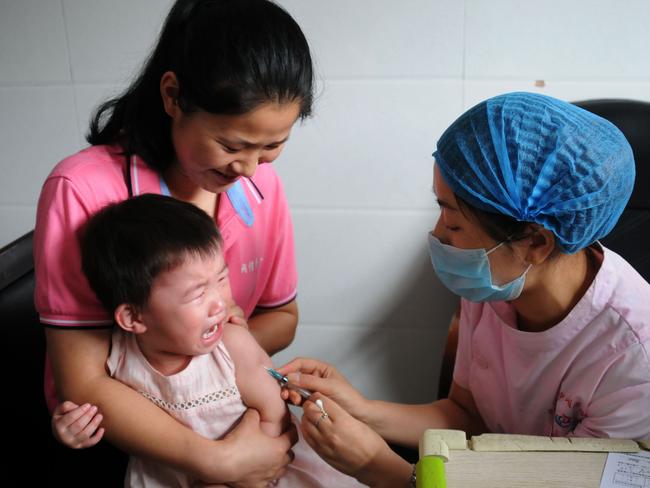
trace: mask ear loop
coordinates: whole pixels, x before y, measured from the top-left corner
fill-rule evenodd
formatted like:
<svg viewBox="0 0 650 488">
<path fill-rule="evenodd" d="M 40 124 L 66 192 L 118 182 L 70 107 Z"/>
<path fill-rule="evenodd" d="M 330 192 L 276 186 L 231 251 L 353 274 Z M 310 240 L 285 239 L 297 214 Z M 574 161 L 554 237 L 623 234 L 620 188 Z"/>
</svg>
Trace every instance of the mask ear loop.
<svg viewBox="0 0 650 488">
<path fill-rule="evenodd" d="M 488 255 L 496 250 L 503 245 L 508 242 L 511 242 L 512 236 L 512 235 L 505 238 L 507 239 L 503 241 L 491 249 L 487 251 L 486 250 L 486 255 Z M 522 276 L 526 275 L 533 265 L 532 263 L 529 263 L 527 268 L 526 269 L 522 274 Z M 529 236 L 524 236 L 527 237 L 531 237 Z"/>
<path fill-rule="evenodd" d="M 506 241 L 502 241 L 502 242 L 498 244 L 494 247 L 486 251 L 486 255 L 488 255 L 490 254 L 502 246 L 507 242 L 509 242 L 507 239 Z"/>
<path fill-rule="evenodd" d="M 512 238 L 513 236 L 512 234 L 508 236 L 507 236 L 505 240 L 501 242 L 491 249 L 486 251 L 486 255 L 488 255 L 496 250 L 500 247 L 504 245 L 505 243 L 512 242 Z"/>
</svg>

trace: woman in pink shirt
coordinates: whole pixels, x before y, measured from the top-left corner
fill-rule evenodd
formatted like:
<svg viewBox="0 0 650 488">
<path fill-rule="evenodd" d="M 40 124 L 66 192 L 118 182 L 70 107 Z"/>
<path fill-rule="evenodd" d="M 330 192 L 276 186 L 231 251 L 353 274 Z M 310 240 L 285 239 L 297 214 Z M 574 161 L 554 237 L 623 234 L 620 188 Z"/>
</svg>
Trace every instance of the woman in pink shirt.
<svg viewBox="0 0 650 488">
<path fill-rule="evenodd" d="M 256 413 L 248 412 L 237 428 L 221 441 L 207 440 L 178 423 L 146 399 L 108 376 L 105 365 L 109 350 L 112 320 L 91 290 L 81 270 L 78 237 L 87 219 L 105 205 L 144 193 L 166 194 L 194 204 L 214 218 L 224 237 L 223 250 L 230 272 L 233 298 L 259 344 L 270 354 L 282 349 L 292 341 L 297 323 L 296 274 L 292 225 L 281 182 L 270 164 L 279 156 L 295 122 L 311 114 L 313 73 L 309 47 L 298 25 L 282 8 L 267 0 L 178 0 L 170 11 L 157 44 L 138 77 L 122 95 L 102 105 L 92 120 L 88 140 L 92 146 L 60 162 L 45 181 L 39 201 L 35 234 L 36 306 L 46 330 L 48 357 L 46 392 L 49 406 L 53 410 L 57 397 L 73 401 L 71 415 L 87 417 L 102 412 L 89 427 L 87 445 L 93 444 L 92 429 L 101 419 L 111 442 L 130 453 L 140 454 L 180 469 L 209 482 L 229 482 L 234 486 L 266 486 L 268 481 L 278 478 L 291 458 L 290 447 L 297 437 L 291 430 L 275 439 L 262 433 Z"/>
<path fill-rule="evenodd" d="M 558 436 L 601 437 L 641 439 L 650 437 L 650 285 L 622 258 L 597 242 L 611 231 L 629 199 L 634 184 L 635 166 L 631 149 L 621 132 L 607 121 L 573 105 L 549 97 L 527 93 L 513 93 L 486 100 L 462 115 L 439 139 L 435 155 L 434 188 L 440 207 L 440 217 L 428 240 L 432 262 L 440 281 L 461 297 L 459 340 L 450 398 L 423 405 L 405 405 L 366 400 L 332 366 L 310 359 L 297 359 L 280 369 L 299 386 L 321 392 L 311 398 L 323 401 L 327 416 L 311 401 L 305 402 L 302 429 L 307 440 L 330 464 L 372 486 L 406 487 L 413 482 L 412 467 L 389 449 L 385 441 L 415 447 L 425 428 L 455 428 L 474 434 L 485 432 Z M 297 404 L 301 400 L 291 391 L 283 393 Z"/>
</svg>

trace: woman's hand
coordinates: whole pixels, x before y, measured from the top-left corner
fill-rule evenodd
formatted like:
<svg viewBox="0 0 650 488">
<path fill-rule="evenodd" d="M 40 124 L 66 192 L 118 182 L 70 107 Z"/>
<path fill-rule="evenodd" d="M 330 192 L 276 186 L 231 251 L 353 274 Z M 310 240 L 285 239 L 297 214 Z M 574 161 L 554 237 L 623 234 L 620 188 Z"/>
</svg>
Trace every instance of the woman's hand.
<svg viewBox="0 0 650 488">
<path fill-rule="evenodd" d="M 341 407 L 354 417 L 361 420 L 367 408 L 368 401 L 351 385 L 345 377 L 329 364 L 311 358 L 297 358 L 277 370 L 282 374 L 287 375 L 291 383 L 302 388 L 315 392 L 319 392 L 335 401 Z M 283 389 L 282 398 L 296 405 L 302 404 L 303 399 L 294 390 Z"/>
<path fill-rule="evenodd" d="M 103 417 L 98 411 L 97 407 L 86 404 L 79 406 L 71 401 L 67 401 L 57 405 L 53 413 L 51 424 L 54 437 L 61 443 L 67 447 L 74 449 L 80 449 L 92 447 L 100 441 L 104 433 L 104 428 L 99 427 Z"/>
<path fill-rule="evenodd" d="M 260 417 L 256 410 L 249 409 L 242 418 L 239 424 L 222 441 L 229 444 L 229 456 L 227 460 L 216 459 L 214 463 L 227 463 L 233 470 L 229 477 L 228 486 L 235 488 L 243 487 L 250 488 L 265 488 L 284 475 L 287 466 L 293 459 L 291 448 L 299 439 L 293 423 L 286 432 L 275 438 L 268 436 L 260 430 Z"/>
<path fill-rule="evenodd" d="M 373 486 L 388 486 L 392 487 L 407 486 L 410 478 L 411 466 L 393 452 L 382 438 L 368 426 L 352 417 L 333 400 L 316 392 L 303 406 L 304 411 L 301 428 L 306 441 L 326 462 L 338 470 L 356 478 L 361 482 Z M 313 402 L 321 400 L 323 411 Z"/>
<path fill-rule="evenodd" d="M 230 317 L 229 318 L 227 323 L 245 328 L 247 330 L 249 330 L 249 326 L 246 320 L 242 317 L 235 315 L 234 315 Z"/>
</svg>

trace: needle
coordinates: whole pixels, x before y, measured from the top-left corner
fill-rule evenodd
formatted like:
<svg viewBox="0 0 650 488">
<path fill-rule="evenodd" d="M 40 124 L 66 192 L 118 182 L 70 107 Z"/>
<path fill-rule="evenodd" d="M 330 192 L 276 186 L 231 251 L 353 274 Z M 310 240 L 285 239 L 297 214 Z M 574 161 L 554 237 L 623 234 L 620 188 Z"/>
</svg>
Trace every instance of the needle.
<svg viewBox="0 0 650 488">
<path fill-rule="evenodd" d="M 308 390 L 304 389 L 292 384 L 288 379 L 288 378 L 277 371 L 271 368 L 265 367 L 266 371 L 275 379 L 279 382 L 281 386 L 297 392 L 302 398 L 307 399 L 311 396 L 312 392 Z"/>
</svg>

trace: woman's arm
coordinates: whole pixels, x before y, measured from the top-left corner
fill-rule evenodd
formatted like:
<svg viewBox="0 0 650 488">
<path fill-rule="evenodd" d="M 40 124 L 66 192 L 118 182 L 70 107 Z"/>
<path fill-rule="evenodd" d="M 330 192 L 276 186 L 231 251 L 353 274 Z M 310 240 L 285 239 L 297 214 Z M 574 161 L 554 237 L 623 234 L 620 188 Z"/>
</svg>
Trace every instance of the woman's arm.
<svg viewBox="0 0 650 488">
<path fill-rule="evenodd" d="M 271 355 L 286 348 L 293 341 L 298 321 L 298 309 L 296 299 L 284 305 L 276 308 L 269 309 L 257 308 L 248 321 L 249 329 L 251 333 L 266 352 Z"/>
<path fill-rule="evenodd" d="M 295 433 L 288 432 L 275 439 L 265 435 L 259 430 L 259 418 L 255 412 L 248 414 L 235 430 L 222 441 L 213 441 L 202 437 L 181 424 L 129 387 L 109 377 L 104 366 L 109 350 L 111 330 L 64 330 L 46 329 L 48 352 L 52 365 L 59 396 L 80 404 L 88 402 L 98 406 L 104 417 L 103 425 L 110 441 L 128 453 L 153 459 L 189 473 L 205 481 L 212 482 L 230 483 L 234 486 L 265 486 L 268 481 L 276 479 L 290 460 L 288 452 L 295 439 Z M 253 452 L 249 449 L 251 442 L 258 446 Z"/>
<path fill-rule="evenodd" d="M 389 442 L 412 447 L 417 446 L 424 431 L 429 428 L 443 428 L 463 430 L 470 436 L 486 432 L 486 428 L 475 404 L 470 391 L 463 388 L 453 381 L 449 398 L 433 402 L 429 404 L 415 405 L 401 404 L 378 401 L 369 401 L 365 411 L 359 415 L 358 419 L 367 424 Z"/>
</svg>

